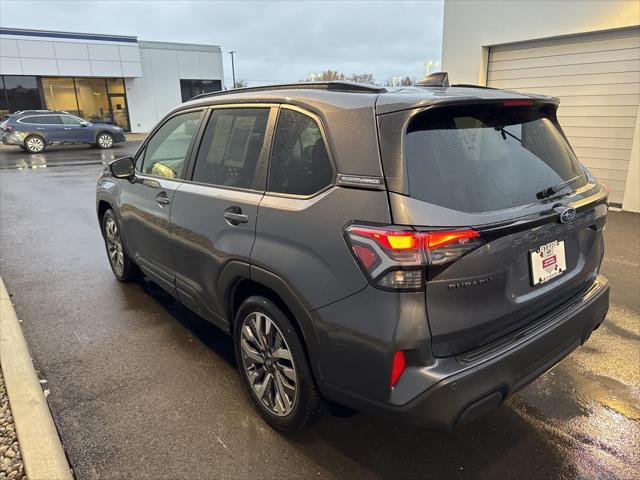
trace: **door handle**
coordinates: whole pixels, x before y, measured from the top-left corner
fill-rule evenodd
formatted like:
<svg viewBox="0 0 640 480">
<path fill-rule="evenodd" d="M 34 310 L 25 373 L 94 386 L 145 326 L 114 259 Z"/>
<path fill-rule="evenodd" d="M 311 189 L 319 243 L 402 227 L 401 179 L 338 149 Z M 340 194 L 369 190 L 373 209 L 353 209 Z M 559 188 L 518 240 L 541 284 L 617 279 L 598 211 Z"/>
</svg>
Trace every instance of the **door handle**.
<svg viewBox="0 0 640 480">
<path fill-rule="evenodd" d="M 166 192 L 162 192 L 156 195 L 156 202 L 162 207 L 166 206 L 170 204 L 170 200 L 167 195 Z"/>
<path fill-rule="evenodd" d="M 71 127 L 64 127 L 64 130 L 70 130 L 73 128 Z"/>
<path fill-rule="evenodd" d="M 233 206 L 229 208 L 225 211 L 223 215 L 227 222 L 235 227 L 241 223 L 247 223 L 249 219 L 247 215 L 242 213 L 241 208 Z"/>
</svg>

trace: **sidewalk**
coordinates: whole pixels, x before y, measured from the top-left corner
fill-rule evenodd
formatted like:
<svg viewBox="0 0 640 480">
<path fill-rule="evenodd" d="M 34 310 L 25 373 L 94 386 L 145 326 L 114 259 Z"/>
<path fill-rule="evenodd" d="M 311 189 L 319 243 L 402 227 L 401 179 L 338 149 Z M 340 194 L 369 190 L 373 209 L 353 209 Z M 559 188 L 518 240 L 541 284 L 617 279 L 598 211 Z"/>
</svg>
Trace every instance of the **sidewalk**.
<svg viewBox="0 0 640 480">
<path fill-rule="evenodd" d="M 27 475 L 32 480 L 69 480 L 73 479 L 65 454 L 35 370 L 10 297 L 0 277 L 0 454 L 0 479 L 20 480 Z"/>
</svg>

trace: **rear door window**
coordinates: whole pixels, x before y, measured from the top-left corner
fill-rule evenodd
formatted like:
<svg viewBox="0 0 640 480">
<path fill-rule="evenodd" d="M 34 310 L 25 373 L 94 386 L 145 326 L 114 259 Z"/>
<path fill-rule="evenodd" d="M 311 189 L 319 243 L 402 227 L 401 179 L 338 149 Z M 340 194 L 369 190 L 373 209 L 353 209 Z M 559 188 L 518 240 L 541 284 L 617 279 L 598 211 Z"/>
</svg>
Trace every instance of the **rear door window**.
<svg viewBox="0 0 640 480">
<path fill-rule="evenodd" d="M 258 166 L 260 157 L 263 147 L 270 109 L 266 108 L 235 108 L 214 110 L 204 133 L 194 169 L 192 180 L 198 182 L 227 187 L 264 190 L 264 168 L 261 176 Z"/>
<path fill-rule="evenodd" d="M 552 118 L 535 108 L 488 106 L 448 107 L 426 112 L 414 118 L 408 127 L 405 142 L 405 155 L 410 197 L 464 212 L 483 212 L 519 206 L 538 201 L 536 193 L 579 176 L 571 185 L 573 189 L 584 185 L 587 181 L 578 161 Z"/>
<path fill-rule="evenodd" d="M 58 125 L 62 124 L 62 121 L 59 115 L 43 115 L 43 116 L 37 117 L 35 117 L 39 119 L 38 123 L 40 124 L 51 125 Z"/>
<path fill-rule="evenodd" d="M 270 192 L 298 195 L 311 195 L 321 190 L 332 182 L 333 171 L 325 143 L 318 124 L 312 117 L 297 111 L 283 108 L 280 112 L 273 145 L 270 166 L 268 188 Z"/>
</svg>

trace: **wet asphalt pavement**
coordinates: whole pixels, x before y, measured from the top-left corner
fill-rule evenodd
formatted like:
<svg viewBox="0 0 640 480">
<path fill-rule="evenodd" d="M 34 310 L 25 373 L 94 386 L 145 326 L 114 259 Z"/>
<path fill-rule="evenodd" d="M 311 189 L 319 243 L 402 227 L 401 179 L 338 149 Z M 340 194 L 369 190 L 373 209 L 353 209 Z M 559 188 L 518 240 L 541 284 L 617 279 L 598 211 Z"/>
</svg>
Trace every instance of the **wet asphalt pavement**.
<svg viewBox="0 0 640 480">
<path fill-rule="evenodd" d="M 611 280 L 611 308 L 606 322 L 595 332 L 587 344 L 491 414 L 450 435 L 398 427 L 362 413 L 349 418 L 329 417 L 310 432 L 295 436 L 279 434 L 264 425 L 245 397 L 235 368 L 231 339 L 149 284 L 121 284 L 114 279 L 108 265 L 94 210 L 94 189 L 99 165 L 45 168 L 0 171 L 0 272 L 12 296 L 38 372 L 51 392 L 48 399 L 74 472 L 79 479 L 244 478 L 286 479 L 335 478 L 361 479 L 464 478 L 637 478 L 640 465 L 640 215 L 611 212 L 606 232 L 607 252 L 602 272 Z M 44 153 L 46 164 L 51 166 L 58 157 L 86 159 L 89 149 Z M 127 153 L 124 146 L 110 152 L 120 156 Z M 1 150 L 0 165 L 12 154 Z"/>
<path fill-rule="evenodd" d="M 110 149 L 105 150 L 85 145 L 71 145 L 49 146 L 42 154 L 30 154 L 24 151 L 20 147 L 11 145 L 0 145 L 0 171 L 19 169 L 35 169 L 48 167 L 88 165 L 94 164 L 107 163 L 114 159 L 133 154 L 141 141 L 126 141 L 121 143 L 117 143 Z"/>
</svg>

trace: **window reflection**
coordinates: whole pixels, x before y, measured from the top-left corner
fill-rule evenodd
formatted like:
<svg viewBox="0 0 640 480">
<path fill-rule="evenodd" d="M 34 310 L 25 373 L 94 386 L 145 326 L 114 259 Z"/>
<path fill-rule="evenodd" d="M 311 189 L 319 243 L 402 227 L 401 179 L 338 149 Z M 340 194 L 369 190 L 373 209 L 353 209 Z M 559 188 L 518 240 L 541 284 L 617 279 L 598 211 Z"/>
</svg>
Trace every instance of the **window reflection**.
<svg viewBox="0 0 640 480">
<path fill-rule="evenodd" d="M 37 77 L 33 76 L 15 76 L 5 75 L 3 77 L 4 89 L 3 94 L 7 109 L 12 112 L 22 110 L 33 110 L 42 108 L 38 86 Z"/>
<path fill-rule="evenodd" d="M 182 101 L 184 102 L 189 100 L 195 96 L 204 93 L 208 93 L 221 90 L 221 80 L 197 80 L 181 79 L 180 82 Z"/>
<path fill-rule="evenodd" d="M 129 124 L 125 92 L 124 80 L 120 78 L 84 78 L 42 77 L 42 84 L 46 108 L 53 110 L 62 110 L 78 116 L 92 123 L 105 123 L 117 125 L 129 131 Z"/>
<path fill-rule="evenodd" d="M 77 78 L 75 81 L 75 86 L 79 108 L 79 116 L 91 122 L 98 123 L 113 123 L 113 118 L 110 109 L 105 80 L 100 78 Z"/>
<path fill-rule="evenodd" d="M 76 115 L 80 115 L 77 104 L 76 94 L 74 86 L 73 78 L 43 78 L 42 81 L 44 98 L 47 109 L 58 111 L 64 111 Z"/>
</svg>

